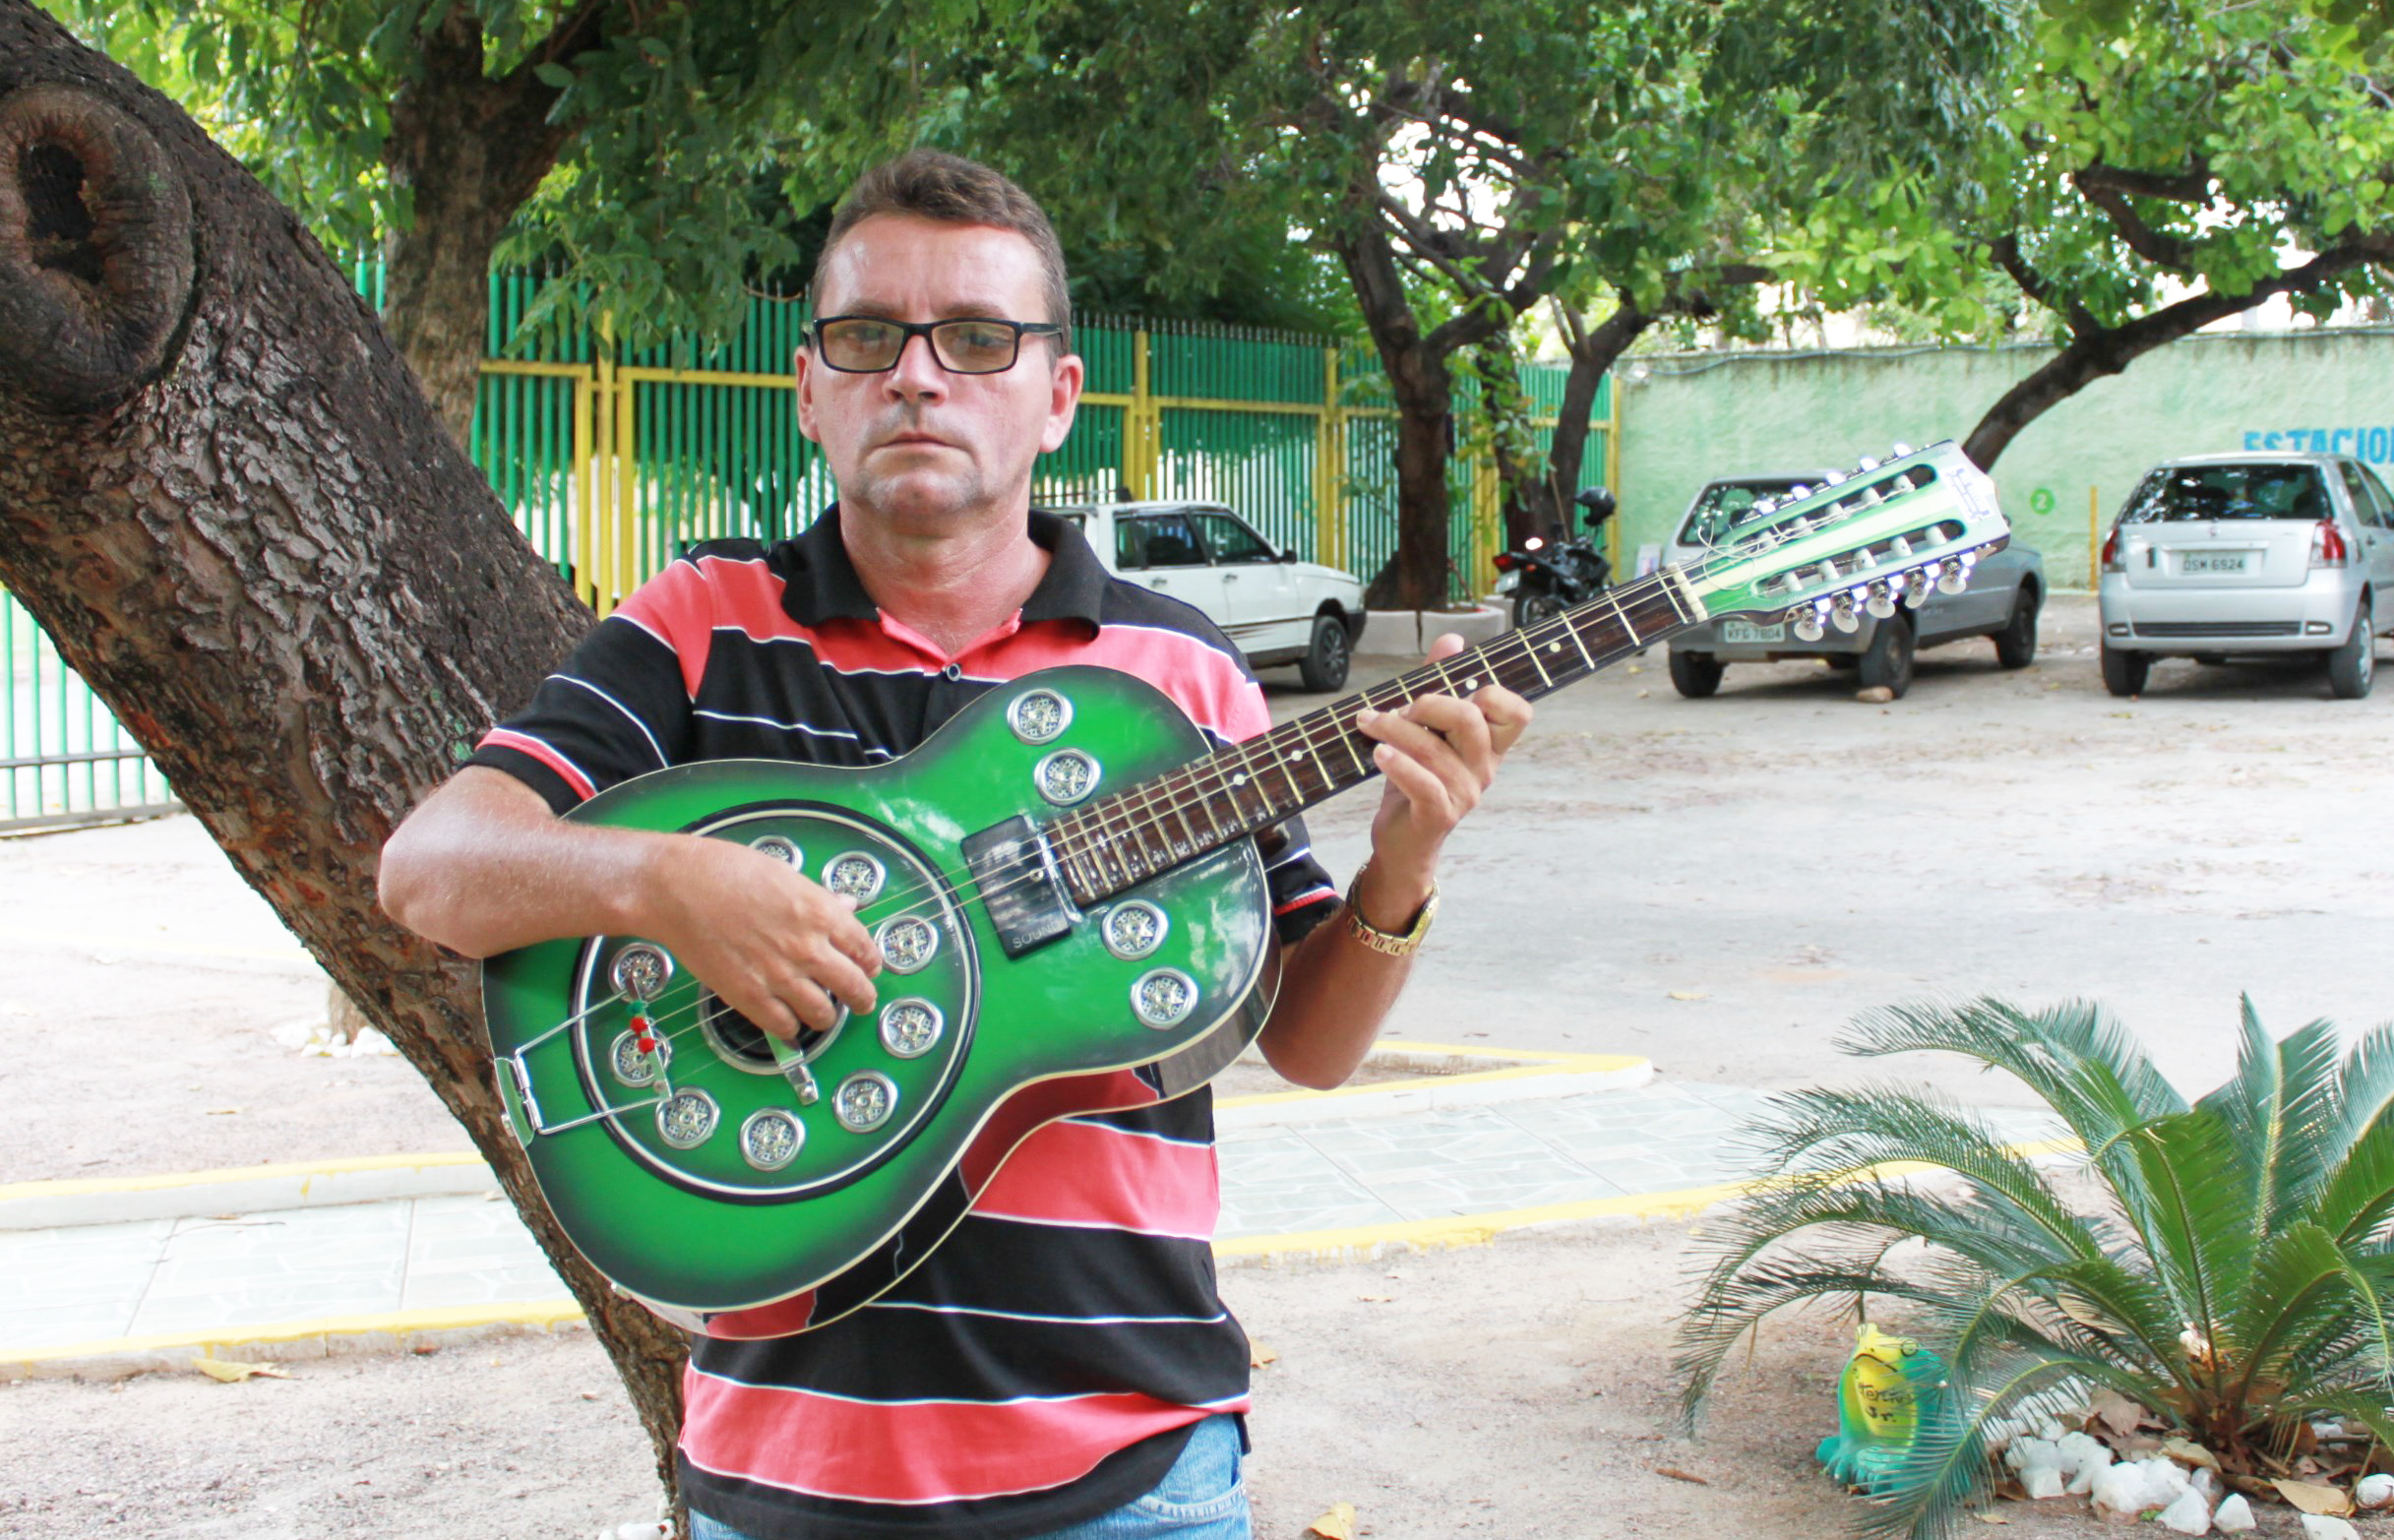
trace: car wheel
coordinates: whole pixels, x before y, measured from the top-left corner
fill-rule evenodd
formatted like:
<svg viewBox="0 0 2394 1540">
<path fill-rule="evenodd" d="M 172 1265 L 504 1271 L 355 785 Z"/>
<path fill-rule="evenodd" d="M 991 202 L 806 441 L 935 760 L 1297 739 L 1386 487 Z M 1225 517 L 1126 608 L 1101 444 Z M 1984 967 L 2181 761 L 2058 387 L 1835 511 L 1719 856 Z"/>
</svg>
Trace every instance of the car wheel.
<svg viewBox="0 0 2394 1540">
<path fill-rule="evenodd" d="M 1690 699 L 1709 698 L 1717 692 L 1727 666 L 1712 654 L 1676 650 L 1668 653 L 1669 673 L 1675 688 L 1682 696 Z"/>
<path fill-rule="evenodd" d="M 1342 688 L 1349 674 L 1351 653 L 1347 629 L 1339 617 L 1324 614 L 1317 617 L 1308 650 L 1300 662 L 1300 677 L 1307 689 L 1319 692 L 1334 691 Z"/>
<path fill-rule="evenodd" d="M 1863 688 L 1886 687 L 1897 700 L 1907 694 L 1914 677 L 1915 640 L 1910 621 L 1900 613 L 1893 617 L 1880 621 L 1870 645 L 1861 655 L 1857 676 Z"/>
<path fill-rule="evenodd" d="M 2140 695 L 2145 689 L 2152 660 L 2151 654 L 2140 651 L 2115 649 L 2107 645 L 2100 648 L 2101 669 L 2106 690 L 2113 696 L 2123 698 Z"/>
<path fill-rule="evenodd" d="M 2373 684 L 2374 664 L 2374 640 L 2371 605 L 2365 596 L 2357 612 L 2352 631 L 2346 643 L 2328 652 L 2327 671 L 2332 696 L 2338 699 L 2359 699 L 2368 695 Z"/>
<path fill-rule="evenodd" d="M 2009 670 L 2024 668 L 2034 662 L 2038 645 L 2038 628 L 2041 596 L 2034 585 L 2023 583 L 2016 592 L 2012 612 L 2003 629 L 1996 633 L 1994 640 L 1996 658 L 2000 667 Z"/>
<path fill-rule="evenodd" d="M 1516 592 L 1513 602 L 1513 620 L 1516 628 L 1523 628 L 1561 613 L 1567 607 L 1560 597 L 1551 591 L 1541 590 Z"/>
</svg>

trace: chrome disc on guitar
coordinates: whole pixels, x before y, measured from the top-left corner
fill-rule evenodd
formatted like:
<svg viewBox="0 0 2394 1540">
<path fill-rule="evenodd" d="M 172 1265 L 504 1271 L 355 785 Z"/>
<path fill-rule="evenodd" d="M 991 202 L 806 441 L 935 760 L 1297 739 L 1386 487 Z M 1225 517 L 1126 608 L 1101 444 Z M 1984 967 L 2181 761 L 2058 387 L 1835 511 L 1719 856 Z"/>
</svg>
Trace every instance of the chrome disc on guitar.
<svg viewBox="0 0 2394 1540">
<path fill-rule="evenodd" d="M 904 975 L 906 995 L 888 1002 L 872 1020 L 851 1025 L 844 1006 L 829 1028 L 802 1027 L 793 1041 L 777 1042 L 692 976 L 652 940 L 599 937 L 583 948 L 569 1032 L 583 1105 L 573 1138 L 613 1139 L 635 1161 L 665 1181 L 688 1191 L 754 1201 L 806 1197 L 846 1185 L 897 1151 L 946 1098 L 964 1063 L 979 1006 L 980 976 L 972 939 L 950 880 L 907 841 L 857 814 L 822 805 L 737 808 L 687 832 L 733 840 L 795 863 L 806 849 L 825 853 L 824 885 L 858 903 L 858 918 L 876 937 L 891 977 Z"/>
</svg>

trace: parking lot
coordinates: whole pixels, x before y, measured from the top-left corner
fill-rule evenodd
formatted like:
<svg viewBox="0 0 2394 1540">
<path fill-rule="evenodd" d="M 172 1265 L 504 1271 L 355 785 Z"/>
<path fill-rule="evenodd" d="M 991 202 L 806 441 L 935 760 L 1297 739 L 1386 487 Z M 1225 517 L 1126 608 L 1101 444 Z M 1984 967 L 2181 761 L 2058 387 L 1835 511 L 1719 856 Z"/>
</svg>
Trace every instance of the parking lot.
<svg viewBox="0 0 2394 1540">
<path fill-rule="evenodd" d="M 1910 695 L 1885 707 L 1856 702 L 1851 678 L 1813 662 L 1734 666 L 1717 698 L 1688 702 L 1670 688 L 1659 649 L 1545 701 L 1493 798 L 1449 845 L 1445 907 L 1392 1034 L 1645 1053 L 1663 1073 L 1775 1088 L 1857 1072 L 1829 1047 L 1838 1026 L 1861 1008 L 1927 995 L 1999 995 L 2025 1004 L 2087 996 L 2111 1005 L 2190 1093 L 2230 1073 L 2240 991 L 2282 1032 L 2321 1015 L 2358 1029 L 2394 1016 L 2377 960 L 2394 914 L 2394 831 L 2384 813 L 2388 699 L 2333 702 L 2316 668 L 2160 663 L 2142 699 L 2113 700 L 2099 678 L 2093 599 L 2065 593 L 2048 603 L 2039 662 L 2017 673 L 1998 670 L 1984 640 L 1925 652 Z M 1372 798 L 1359 794 L 1314 815 L 1317 841 L 1341 874 L 1362 854 Z M 1366 633 L 1363 680 L 1394 670 L 1390 637 Z M 1945 1080 L 1959 1094 L 1984 1101 L 2002 1089 L 1972 1075 Z M 1275 708 L 1293 713 L 1319 699 L 1275 690 Z"/>
<path fill-rule="evenodd" d="M 1446 903 L 1390 1035 L 1418 1040 L 1642 1053 L 1669 1078 L 1772 1087 L 1891 1073 L 1925 1076 L 1980 1105 L 2017 1100 L 2010 1086 L 1942 1065 L 1858 1067 L 1830 1049 L 1838 1025 L 1869 1006 L 1925 996 L 2095 997 L 2114 1007 L 2186 1091 L 2206 1089 L 2230 1069 L 2240 990 L 2279 1031 L 2320 1015 L 2358 1029 L 2388 1015 L 2378 986 L 2394 842 L 2379 810 L 2386 699 L 2331 702 L 2317 672 L 2161 665 L 2145 699 L 2112 700 L 2097 675 L 2092 600 L 2064 594 L 2049 605 L 2041 662 L 2004 673 L 1982 641 L 1925 653 L 1911 695 L 1886 707 L 1857 702 L 1851 677 L 1814 664 L 1738 666 L 1713 700 L 1681 700 L 1654 651 L 1542 703 L 1537 727 L 1447 853 Z M 1334 1500 L 1355 1500 L 1376 1535 L 1574 1533 L 1593 1500 L 1656 1540 L 1830 1533 L 1852 1510 L 1810 1464 L 1846 1341 L 1833 1323 L 1790 1323 L 1725 1387 L 1711 1434 L 1692 1444 L 1670 1437 L 1669 1336 L 1689 1258 L 1686 1225 L 1514 1236 L 1487 1249 L 1227 1274 L 1230 1303 L 1278 1360 L 1258 1374 L 1258 1533 L 1290 1538 Z M 44 1115 L 0 1125 L 0 1169 L 16 1180 L 117 1176 L 463 1146 L 462 1134 L 399 1059 L 300 1057 L 291 1044 L 323 1005 L 323 980 L 187 818 L 0 843 L 0 932 L 15 967 L 0 993 L 16 1073 L 44 1091 Z M 71 1533 L 324 1533 L 371 1497 L 402 1499 L 427 1532 L 580 1533 L 643 1514 L 652 1501 L 645 1445 L 586 1335 L 493 1342 L 486 1351 L 330 1360 L 286 1381 L 224 1387 L 192 1376 L 152 1376 L 122 1388 L 39 1382 L 8 1387 L 0 1418 L 57 1430 L 79 1458 L 45 1469 L 22 1501 Z M 1372 794 L 1317 810 L 1316 841 L 1342 879 L 1362 852 Z M 2098 1527 L 2080 1514 L 2010 1507 L 2013 1535 L 2077 1540 Z M 1385 632 L 1366 634 L 1359 684 L 1404 666 Z M 1274 709 L 1292 715 L 1323 702 L 1274 678 Z"/>
</svg>

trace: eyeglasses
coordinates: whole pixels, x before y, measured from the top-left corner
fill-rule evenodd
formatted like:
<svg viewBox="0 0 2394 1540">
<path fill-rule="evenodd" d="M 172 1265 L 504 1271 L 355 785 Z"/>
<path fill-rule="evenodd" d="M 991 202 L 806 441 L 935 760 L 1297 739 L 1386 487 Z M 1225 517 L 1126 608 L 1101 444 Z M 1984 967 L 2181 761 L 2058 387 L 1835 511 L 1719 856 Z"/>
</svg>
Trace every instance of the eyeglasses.
<svg viewBox="0 0 2394 1540">
<path fill-rule="evenodd" d="M 881 373 L 894 368 L 908 340 L 918 336 L 927 337 L 936 361 L 949 372 L 959 374 L 992 374 L 1008 371 L 1016 363 L 1023 335 L 1058 337 L 1064 329 L 1059 325 L 971 317 L 925 323 L 908 323 L 875 316 L 836 316 L 816 322 L 813 331 L 819 357 L 833 371 L 855 373 Z"/>
</svg>

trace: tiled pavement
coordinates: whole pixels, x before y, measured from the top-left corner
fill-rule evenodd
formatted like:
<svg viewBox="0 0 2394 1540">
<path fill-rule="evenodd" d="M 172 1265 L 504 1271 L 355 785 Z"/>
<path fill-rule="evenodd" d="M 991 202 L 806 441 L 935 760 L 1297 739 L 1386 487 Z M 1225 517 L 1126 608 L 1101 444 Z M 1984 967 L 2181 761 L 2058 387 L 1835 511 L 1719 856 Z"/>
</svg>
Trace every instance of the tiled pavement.
<svg viewBox="0 0 2394 1540">
<path fill-rule="evenodd" d="M 404 1341 L 417 1333 L 551 1325 L 577 1319 L 561 1285 L 510 1206 L 489 1192 L 449 1192 L 317 1207 L 277 1207 L 46 1228 L 0 1229 L 0 1375 L 134 1369 L 185 1363 L 198 1351 L 248 1357 L 299 1356 Z M 1764 1098 L 1744 1088 L 1647 1079 L 1646 1083 L 1541 1096 L 1524 1080 L 1495 1086 L 1502 1099 L 1405 1108 L 1397 1095 L 1326 1096 L 1262 1108 L 1224 1104 L 1220 1144 L 1224 1202 L 1218 1248 L 1227 1263 L 1279 1254 L 1367 1250 L 1379 1244 L 1480 1238 L 1510 1225 L 1688 1212 L 1717 1201 L 1740 1176 L 1735 1132 Z M 483 1168 L 467 1165 L 441 1179 L 450 1187 L 489 1181 Z M 226 1202 L 218 1187 L 193 1199 L 192 1206 Z"/>
</svg>

